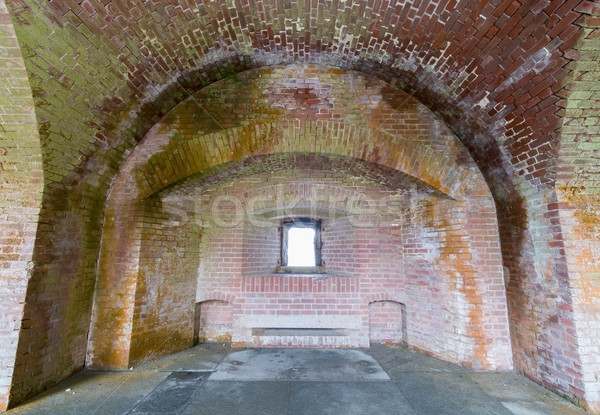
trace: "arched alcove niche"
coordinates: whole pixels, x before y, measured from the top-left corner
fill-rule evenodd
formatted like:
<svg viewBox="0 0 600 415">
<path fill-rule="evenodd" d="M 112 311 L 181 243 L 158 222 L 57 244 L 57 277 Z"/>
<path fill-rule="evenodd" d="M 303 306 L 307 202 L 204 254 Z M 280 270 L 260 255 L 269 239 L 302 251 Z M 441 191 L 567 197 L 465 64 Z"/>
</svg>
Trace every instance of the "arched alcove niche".
<svg viewBox="0 0 600 415">
<path fill-rule="evenodd" d="M 232 343 L 259 346 L 368 346 L 369 311 L 365 297 L 394 289 L 408 304 L 409 343 L 436 356 L 475 368 L 512 368 L 512 362 L 497 224 L 493 199 L 483 178 L 466 149 L 440 120 L 414 98 L 384 83 L 352 71 L 308 65 L 287 65 L 248 71 L 217 82 L 181 103 L 153 127 L 122 167 L 108 197 L 88 353 L 90 367 L 119 368 L 191 346 L 194 335 L 194 306 L 204 292 L 220 291 L 241 301 L 233 304 Z M 276 263 L 256 263 L 261 233 L 252 218 L 260 217 L 271 225 L 262 228 L 271 242 L 279 217 L 268 212 L 291 210 L 291 215 L 309 215 L 325 218 L 323 254 L 327 259 L 327 277 L 316 275 L 293 276 L 273 274 Z M 286 343 L 276 336 L 261 335 L 260 329 L 341 329 L 341 336 L 331 339 L 298 334 Z M 280 300 L 258 322 L 248 304 L 264 302 L 266 297 Z M 295 309 L 286 304 L 305 290 L 314 309 Z M 236 220 L 231 226 L 212 219 L 222 208 Z M 339 205 L 333 194 L 347 201 L 358 196 L 358 205 Z M 417 301 L 428 302 L 430 312 L 418 311 Z M 326 317 L 322 306 L 325 299 L 332 312 Z M 354 265 L 346 265 L 344 258 L 354 258 Z M 355 243 L 340 242 L 351 235 Z"/>
</svg>

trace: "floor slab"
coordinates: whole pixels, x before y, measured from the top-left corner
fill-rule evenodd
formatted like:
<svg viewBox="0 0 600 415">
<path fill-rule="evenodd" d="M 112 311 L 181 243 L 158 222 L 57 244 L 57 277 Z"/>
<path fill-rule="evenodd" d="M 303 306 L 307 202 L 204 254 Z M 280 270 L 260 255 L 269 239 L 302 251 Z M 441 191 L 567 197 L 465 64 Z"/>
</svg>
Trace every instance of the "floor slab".
<svg viewBox="0 0 600 415">
<path fill-rule="evenodd" d="M 416 412 L 420 414 L 476 415 L 510 415 L 509 411 L 493 398 L 488 395 L 476 385 L 466 376 L 460 373 L 411 372 L 413 373 L 400 373 L 391 375 L 394 382 Z"/>
<path fill-rule="evenodd" d="M 370 356 L 359 350 L 282 349 L 250 349 L 231 353 L 218 365 L 215 372 L 211 375 L 210 380 L 245 380 L 252 381 L 265 380 L 346 381 L 373 380 L 389 380 L 389 377 L 376 360 Z"/>
<path fill-rule="evenodd" d="M 270 382 L 258 381 L 254 382 L 226 381 L 211 381 L 205 383 L 184 410 L 181 414 L 198 415 L 281 415 L 287 413 L 287 404 L 289 399 L 288 384 L 284 382 Z"/>
<path fill-rule="evenodd" d="M 530 380 L 513 372 L 471 372 L 466 375 L 489 395 L 496 398 L 501 401 L 562 401 L 562 398 Z"/>
<path fill-rule="evenodd" d="M 200 387 L 208 377 L 210 373 L 192 372 L 173 372 L 167 378 L 145 397 L 136 404 L 136 406 L 127 414 L 134 415 L 169 413 L 179 413 L 185 409 L 194 394 Z"/>
<path fill-rule="evenodd" d="M 91 371 L 84 371 L 63 382 L 31 400 L 27 403 L 9 411 L 9 415 L 44 415 L 48 414 L 75 415 L 80 415 L 84 413 L 88 415 L 123 415 L 133 408 L 138 401 L 142 399 L 169 376 L 169 372 L 148 372 L 142 373 Z"/>
<path fill-rule="evenodd" d="M 468 370 L 458 365 L 435 358 L 406 348 L 406 347 L 395 345 L 383 345 L 375 344 L 365 352 L 374 357 L 385 369 L 393 369 L 397 372 L 466 372 Z"/>
<path fill-rule="evenodd" d="M 138 371 L 142 372 L 151 371 L 209 371 L 214 370 L 224 357 L 231 353 L 231 348 L 228 344 L 210 343 L 206 343 L 183 351 L 138 365 L 132 368 L 133 371 Z"/>
<path fill-rule="evenodd" d="M 202 344 L 189 350 L 150 362 L 125 371 L 84 371 L 19 407 L 8 411 L 8 415 L 84 414 L 88 415 L 165 415 L 169 414 L 252 415 L 354 414 L 403 415 L 585 415 L 584 411 L 549 391 L 512 372 L 476 372 L 397 346 L 374 346 L 369 349 L 352 350 L 282 349 L 232 349 L 225 345 Z"/>
<path fill-rule="evenodd" d="M 406 415 L 417 415 L 404 397 L 392 382 L 380 381 L 332 382 L 301 382 L 290 382 L 290 399 L 287 413 L 297 415 L 312 415 L 316 414 L 327 415 L 379 415 L 383 414 Z"/>
<path fill-rule="evenodd" d="M 503 405 L 509 410 L 512 415 L 581 415 L 586 413 L 579 408 L 575 407 L 569 403 L 561 402 L 519 401 L 521 402 L 503 402 Z"/>
</svg>

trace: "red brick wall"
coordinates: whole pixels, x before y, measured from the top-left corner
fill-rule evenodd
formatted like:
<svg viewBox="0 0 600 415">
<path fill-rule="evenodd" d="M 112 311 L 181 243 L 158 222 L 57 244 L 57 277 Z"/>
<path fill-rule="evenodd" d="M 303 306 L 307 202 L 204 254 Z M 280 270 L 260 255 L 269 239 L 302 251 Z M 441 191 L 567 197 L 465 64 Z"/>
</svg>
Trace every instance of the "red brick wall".
<svg viewBox="0 0 600 415">
<path fill-rule="evenodd" d="M 407 343 L 407 331 L 405 327 L 407 318 L 404 304 L 391 301 L 376 301 L 369 304 L 369 337 L 371 343 L 386 343 L 403 344 Z"/>
<path fill-rule="evenodd" d="M 577 60 L 570 64 L 573 72 L 565 86 L 564 97 L 560 104 L 564 111 L 563 123 L 561 127 L 559 156 L 561 161 L 557 176 L 556 191 L 556 203 L 553 207 L 560 219 L 561 229 L 564 240 L 565 261 L 562 265 L 569 270 L 569 283 L 572 290 L 572 303 L 563 305 L 573 315 L 557 314 L 556 323 L 568 327 L 567 343 L 563 349 L 571 353 L 578 353 L 581 359 L 581 366 L 573 368 L 563 364 L 556 369 L 567 373 L 575 380 L 565 385 L 574 396 L 586 396 L 586 408 L 598 413 L 600 409 L 600 383 L 597 378 L 600 371 L 600 354 L 597 349 L 600 336 L 600 183 L 598 177 L 598 168 L 600 156 L 600 94 L 597 89 L 600 76 L 599 56 L 597 51 L 600 45 L 600 4 L 583 3 L 581 9 L 587 14 L 578 22 L 583 28 L 585 34 L 571 52 L 571 57 Z M 550 367 L 555 368 L 554 362 L 545 362 Z M 555 360 L 549 355 L 546 360 Z"/>
<path fill-rule="evenodd" d="M 352 72 L 307 66 L 294 66 L 252 71 L 207 88 L 191 100 L 184 102 L 155 126 L 140 145 L 135 148 L 116 180 L 108 200 L 88 352 L 88 365 L 103 367 L 128 367 L 135 305 L 140 274 L 140 246 L 145 198 L 165 187 L 173 185 L 164 195 L 172 194 L 175 199 L 213 185 L 226 178 L 231 179 L 259 172 L 284 170 L 292 167 L 333 170 L 364 177 L 395 188 L 407 189 L 424 182 L 425 191 L 457 197 L 462 194 L 474 174 L 462 147 L 443 124 L 415 100 L 385 84 Z M 205 265 L 221 275 L 223 284 L 228 284 L 227 276 L 244 268 L 236 259 L 244 252 L 227 247 L 215 254 L 221 262 Z M 320 112 L 296 113 L 314 105 L 323 106 L 335 114 L 334 121 L 321 121 Z M 232 226 L 228 243 L 243 245 L 244 233 Z M 203 224 L 203 240 L 214 231 Z M 237 213 L 235 205 L 229 205 L 234 223 Z M 369 126 L 383 126 L 388 132 L 373 130 Z M 216 122 L 220 128 L 232 127 L 214 134 Z M 212 110 L 198 112 L 198 105 Z M 423 169 L 424 163 L 431 163 L 432 169 Z M 316 99 L 322 104 L 307 102 Z M 284 101 L 286 108 L 277 107 Z"/>
<path fill-rule="evenodd" d="M 502 265 L 494 221 L 484 219 L 494 217 L 493 203 L 484 197 L 474 195 L 471 199 L 459 203 L 447 201 L 433 203 L 429 200 L 418 200 L 411 202 L 409 213 L 405 220 L 409 225 L 403 229 L 404 250 L 405 262 L 410 265 L 405 270 L 411 296 L 452 297 L 455 307 L 431 308 L 421 316 L 423 327 L 446 320 L 454 322 L 460 329 L 432 335 L 426 331 L 420 333 L 423 339 L 435 343 L 440 347 L 446 347 L 450 344 L 460 344 L 468 338 L 475 352 L 483 360 L 471 362 L 475 369 L 488 365 L 490 360 L 500 362 L 506 358 L 508 333 L 503 325 L 503 304 L 506 298 L 501 269 Z M 498 329 L 495 335 L 480 329 L 479 325 L 492 327 L 496 324 Z M 456 352 L 460 352 L 460 348 L 452 348 Z M 489 348 L 496 350 L 490 353 Z"/>
<path fill-rule="evenodd" d="M 244 229 L 243 250 L 243 258 L 242 273 L 245 275 L 258 275 L 272 272 L 280 261 L 280 233 L 278 227 L 259 218 L 253 217 L 245 219 Z M 235 247 L 230 248 L 235 249 Z"/>
<path fill-rule="evenodd" d="M 322 238 L 323 243 L 322 252 L 322 259 L 329 272 L 336 275 L 347 276 L 358 275 L 360 272 L 360 260 L 358 256 L 359 243 L 358 230 L 354 225 L 354 219 L 348 218 L 331 218 L 323 225 Z"/>
<path fill-rule="evenodd" d="M 35 333 L 25 342 L 25 348 L 32 351 L 39 347 L 36 343 L 47 337 L 42 328 L 35 328 L 32 319 L 39 318 L 25 312 L 28 286 L 34 271 L 34 247 L 36 239 L 48 229 L 38 225 L 44 182 L 42 163 L 42 151 L 38 133 L 33 100 L 23 59 L 12 23 L 4 2 L 0 0 L 0 81 L 3 85 L 0 89 L 0 411 L 6 410 L 9 403 L 10 394 L 19 390 L 19 385 L 27 380 L 19 374 L 28 361 L 16 351 L 21 328 Z"/>
<path fill-rule="evenodd" d="M 193 333 L 195 286 L 194 279 L 197 274 L 199 244 L 201 229 L 173 212 L 173 206 L 168 207 L 156 197 L 147 202 L 144 214 L 139 263 L 139 275 L 137 285 L 129 360 L 131 366 L 140 362 L 191 347 L 193 343 Z"/>
<path fill-rule="evenodd" d="M 584 146 L 593 144 L 598 131 L 586 131 L 580 141 L 578 132 L 558 131 L 562 124 L 571 124 L 572 118 L 591 120 L 585 128 L 596 125 L 597 98 L 591 87 L 583 85 L 573 97 L 567 81 L 598 83 L 597 73 L 588 68 L 597 64 L 597 3 L 589 1 L 515 2 L 510 0 L 497 2 L 364 2 L 357 4 L 327 0 L 282 3 L 271 0 L 258 1 L 256 7 L 218 2 L 147 3 L 131 4 L 122 1 L 84 2 L 17 0 L 6 2 L 11 11 L 31 83 L 42 149 L 45 178 L 44 207 L 36 250 L 39 255 L 30 285 L 29 316 L 43 315 L 53 321 L 50 325 L 27 318 L 23 324 L 23 345 L 18 353 L 27 363 L 16 370 L 21 379 L 28 379 L 33 392 L 68 375 L 83 363 L 104 204 L 112 180 L 138 140 L 170 109 L 196 91 L 231 74 L 258 67 L 294 62 L 329 65 L 368 73 L 412 94 L 443 119 L 468 147 L 486 177 L 498 205 L 503 254 L 510 279 L 508 294 L 518 370 L 564 394 L 580 399 L 588 390 L 597 406 L 599 387 L 590 385 L 596 366 L 591 356 L 596 332 L 586 327 L 597 318 L 586 291 L 596 283 L 579 252 L 593 244 L 594 225 L 585 222 L 573 228 L 569 220 L 594 210 L 598 203 L 593 191 L 562 208 L 571 191 L 554 193 L 558 171 L 580 161 L 594 167 L 597 157 Z M 64 337 L 64 343 L 48 342 L 32 356 L 27 350 L 32 341 L 31 332 L 46 333 L 48 338 Z M 301 116 L 338 115 L 328 107 L 310 108 L 312 97 L 299 91 L 298 96 L 307 106 Z M 124 323 L 113 349 L 125 350 L 129 330 Z M 586 340 L 574 346 L 572 328 L 558 321 L 573 322 L 580 321 L 577 338 Z M 117 353 L 92 344 L 91 349 L 110 361 Z M 222 116 L 203 123 L 207 130 L 218 130 Z M 560 183 L 558 187 L 596 188 L 587 183 Z M 226 117 L 244 122 L 245 113 L 232 111 Z M 588 41 L 583 48 L 572 49 L 582 36 Z M 120 314 L 106 314 L 106 320 L 119 321 Z M 33 377 L 38 368 L 53 365 L 41 375 Z M 573 302 L 587 305 L 572 314 Z M 68 287 L 57 293 L 54 288 L 64 281 Z M 583 158 L 562 153 L 585 151 Z M 131 284 L 116 284 L 130 294 Z M 584 360 L 588 369 L 585 376 L 579 368 Z M 204 105 L 196 114 L 207 119 Z M 103 276 L 99 279 L 101 288 L 108 286 Z M 126 295 L 128 305 L 135 295 Z"/>
<path fill-rule="evenodd" d="M 497 229 L 493 203 L 482 181 L 473 187 L 478 190 L 468 202 L 451 201 L 414 192 L 398 193 L 364 180 L 353 180 L 321 171 L 292 172 L 275 175 L 263 174 L 240 179 L 202 194 L 202 224 L 211 231 L 203 233 L 197 298 L 204 300 L 214 291 L 233 297 L 230 336 L 235 345 L 266 347 L 366 347 L 370 341 L 389 341 L 393 338 L 403 340 L 413 347 L 444 359 L 483 369 L 512 367 L 511 354 Z M 236 207 L 258 206 L 263 211 L 276 210 L 292 215 L 329 212 L 323 219 L 323 257 L 328 275 L 274 275 L 279 246 L 278 235 L 279 219 L 264 220 L 261 228 L 250 224 L 247 219 L 255 217 L 254 212 L 245 209 L 239 214 L 232 211 Z M 256 330 L 265 328 L 336 328 L 346 337 L 288 336 L 258 336 Z M 401 310 L 387 315 L 371 311 L 378 301 L 393 301 Z M 257 243 L 267 234 L 272 236 L 264 251 Z M 227 217 L 237 217 L 236 226 L 217 226 L 215 222 L 225 225 Z M 263 274 L 255 272 L 264 256 Z M 207 323 L 209 328 L 220 323 L 216 317 Z M 348 210 L 332 209 L 339 206 L 342 200 Z M 476 214 L 479 220 L 470 222 L 469 215 Z M 233 202 L 221 204 L 225 197 Z M 346 214 L 338 218 L 326 216 Z M 362 203 L 347 203 L 353 199 Z"/>
<path fill-rule="evenodd" d="M 215 300 L 213 301 L 210 300 L 198 303 L 197 318 L 198 341 L 205 342 L 231 342 L 231 337 L 233 318 L 233 307 L 229 302 Z"/>
</svg>

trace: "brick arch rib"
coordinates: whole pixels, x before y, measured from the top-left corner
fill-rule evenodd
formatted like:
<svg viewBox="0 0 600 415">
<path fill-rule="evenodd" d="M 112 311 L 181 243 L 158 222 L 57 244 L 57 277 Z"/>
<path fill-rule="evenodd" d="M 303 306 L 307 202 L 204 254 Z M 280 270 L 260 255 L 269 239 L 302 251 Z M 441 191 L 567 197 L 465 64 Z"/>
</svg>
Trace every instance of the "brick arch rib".
<svg viewBox="0 0 600 415">
<path fill-rule="evenodd" d="M 237 161 L 242 162 L 249 157 L 258 158 L 270 155 L 291 153 L 300 156 L 312 154 L 333 159 L 351 158 L 366 165 L 379 166 L 388 171 L 397 171 L 409 176 L 413 182 L 420 182 L 454 199 L 460 199 L 476 175 L 439 151 L 400 136 L 394 136 L 386 132 L 351 126 L 333 122 L 308 121 L 301 123 L 282 123 L 257 125 L 253 124 L 205 135 L 180 145 L 175 145 L 153 155 L 149 161 L 136 169 L 134 173 L 142 197 L 149 197 L 194 175 L 199 175 L 220 165 Z M 299 167 L 293 155 L 286 160 Z M 217 144 L 208 153 L 204 150 L 211 144 Z M 301 135 L 309 138 L 305 140 L 298 139 Z M 424 165 L 438 167 L 424 169 Z M 273 168 L 267 162 L 264 168 Z M 321 168 L 327 168 L 327 163 L 323 163 Z M 303 161 L 310 161 L 307 156 Z"/>
</svg>

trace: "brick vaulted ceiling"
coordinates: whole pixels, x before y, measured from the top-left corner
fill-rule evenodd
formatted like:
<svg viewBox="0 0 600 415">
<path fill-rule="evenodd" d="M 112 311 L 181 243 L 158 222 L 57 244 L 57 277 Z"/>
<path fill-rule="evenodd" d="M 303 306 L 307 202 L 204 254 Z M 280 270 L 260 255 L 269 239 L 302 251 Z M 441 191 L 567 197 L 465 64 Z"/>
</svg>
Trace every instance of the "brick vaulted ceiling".
<svg viewBox="0 0 600 415">
<path fill-rule="evenodd" d="M 551 146 L 560 123 L 559 93 L 569 72 L 569 51 L 582 35 L 581 25 L 592 6 L 592 2 L 564 1 L 437 1 L 433 2 L 345 1 L 157 1 L 55 0 L 51 1 L 17 0 L 8 2 L 32 84 L 47 174 L 45 183 L 68 189 L 81 181 L 98 182 L 93 176 L 111 177 L 129 150 L 162 115 L 198 89 L 230 74 L 261 66 L 291 62 L 310 62 L 346 68 L 368 73 L 412 94 L 441 116 L 475 154 L 488 177 L 510 173 L 513 168 L 526 179 L 536 178 L 541 182 L 553 181 Z M 524 148 L 537 157 L 521 158 Z M 495 186 L 497 198 L 505 193 Z"/>
<path fill-rule="evenodd" d="M 21 399 L 72 373 L 83 365 L 106 196 L 120 167 L 146 132 L 174 107 L 209 84 L 239 72 L 274 65 L 305 63 L 354 70 L 389 83 L 415 97 L 441 118 L 467 147 L 487 180 L 497 205 L 504 264 L 512 277 L 507 292 L 513 327 L 528 327 L 524 331 L 512 330 L 516 367 L 530 377 L 571 397 L 600 405 L 600 391 L 583 366 L 598 363 L 584 355 L 600 325 L 596 319 L 589 325 L 591 334 L 579 334 L 578 352 L 571 349 L 576 337 L 564 322 L 578 320 L 569 313 L 597 313 L 600 289 L 594 286 L 578 286 L 570 273 L 600 272 L 593 263 L 584 269 L 573 267 L 581 255 L 597 252 L 598 241 L 582 243 L 589 251 L 578 252 L 579 236 L 600 232 L 596 216 L 581 216 L 577 212 L 595 211 L 600 204 L 597 193 L 585 194 L 582 189 L 598 187 L 597 178 L 600 59 L 600 4 L 591 1 L 511 0 L 477 1 L 285 0 L 169 1 L 113 0 L 0 0 L 0 26 L 8 25 L 3 11 L 6 4 L 27 72 L 37 121 L 43 168 L 43 197 L 23 322 L 33 321 L 33 315 L 53 315 L 21 336 L 13 384 L 24 384 L 31 373 L 40 378 L 38 384 L 15 392 Z M 70 352 L 27 361 L 28 346 L 35 341 L 46 352 L 53 341 Z M 583 305 L 596 304 L 590 309 L 573 309 L 570 289 L 596 292 Z M 567 356 L 568 365 L 547 356 Z M 576 253 L 565 260 L 565 247 Z M 563 202 L 573 210 L 560 211 Z"/>
</svg>

